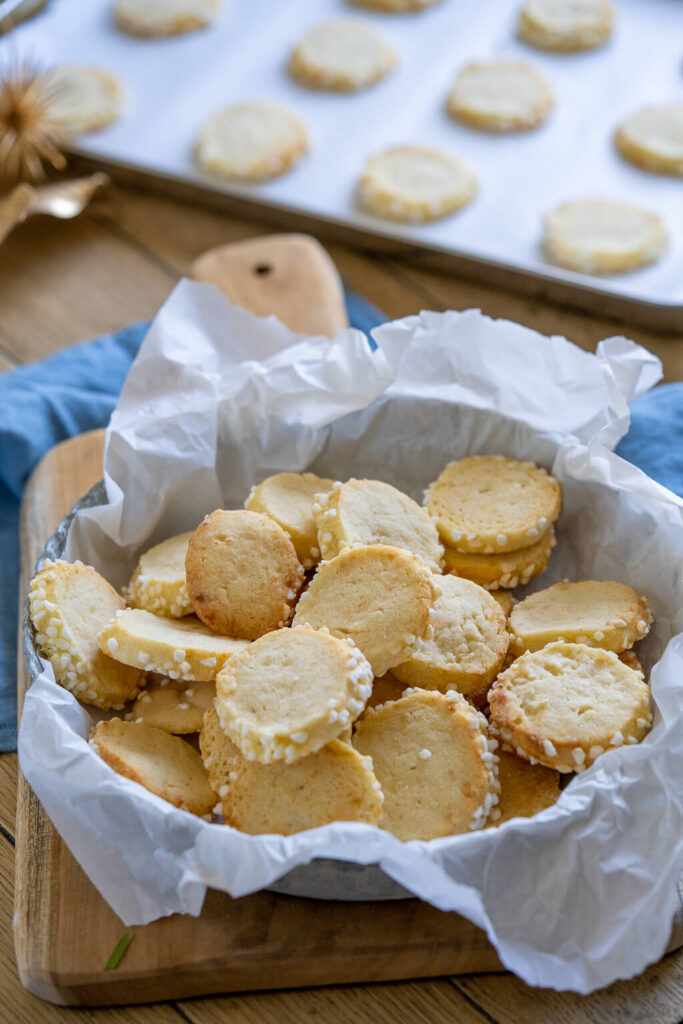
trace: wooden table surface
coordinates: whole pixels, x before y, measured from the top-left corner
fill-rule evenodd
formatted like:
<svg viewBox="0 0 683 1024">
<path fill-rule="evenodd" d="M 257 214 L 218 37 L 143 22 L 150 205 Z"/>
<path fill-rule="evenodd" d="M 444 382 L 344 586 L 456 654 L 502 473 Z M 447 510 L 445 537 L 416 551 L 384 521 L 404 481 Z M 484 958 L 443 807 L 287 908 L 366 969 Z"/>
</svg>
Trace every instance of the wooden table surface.
<svg viewBox="0 0 683 1024">
<path fill-rule="evenodd" d="M 23 990 L 16 975 L 12 942 L 13 860 L 17 754 L 0 755 L 0 1020 L 21 1024 L 77 1020 L 107 1024 L 218 1024 L 270 1024 L 316 1019 L 331 1024 L 353 1021 L 386 1024 L 406 1020 L 467 1024 L 598 1024 L 621 1021 L 640 1024 L 680 1024 L 683 1020 L 683 950 L 674 953 L 633 981 L 618 983 L 587 998 L 530 988 L 510 975 L 483 975 L 423 981 L 209 998 L 118 1009 L 68 1010 L 42 1003 Z M 280 229 L 264 221 L 255 222 L 191 206 L 147 192 L 118 187 L 77 220 L 60 222 L 39 216 L 16 229 L 0 249 L 0 371 L 45 356 L 69 344 L 153 315 L 194 257 L 211 246 Z M 478 307 L 491 316 L 513 319 L 547 334 L 562 334 L 591 352 L 601 338 L 624 333 L 660 356 L 666 380 L 683 380 L 683 335 L 662 335 L 501 290 L 429 270 L 418 262 L 377 255 L 338 245 L 327 245 L 346 283 L 393 318 L 429 309 Z"/>
</svg>

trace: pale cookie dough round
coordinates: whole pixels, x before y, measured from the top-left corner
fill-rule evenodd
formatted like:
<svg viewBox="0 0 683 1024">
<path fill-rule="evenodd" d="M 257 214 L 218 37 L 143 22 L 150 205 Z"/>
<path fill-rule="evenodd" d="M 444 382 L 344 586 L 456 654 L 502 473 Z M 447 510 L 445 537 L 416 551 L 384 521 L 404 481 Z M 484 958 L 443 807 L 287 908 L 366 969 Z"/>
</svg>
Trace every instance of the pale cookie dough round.
<svg viewBox="0 0 683 1024">
<path fill-rule="evenodd" d="M 289 69 L 294 78 L 303 84 L 313 88 L 341 91 L 354 91 L 371 85 L 383 78 L 394 66 L 395 56 L 392 50 L 380 35 L 367 23 L 356 19 L 345 18 L 333 20 L 317 25 L 306 33 L 293 50 L 289 62 Z"/>
<path fill-rule="evenodd" d="M 97 639 L 98 632 L 125 607 L 124 601 L 104 578 L 90 566 L 46 559 L 30 583 L 29 600 L 30 617 L 36 634 L 35 640 L 42 654 L 50 661 L 57 682 L 70 691 L 81 701 L 106 709 L 114 708 L 120 710 L 126 702 L 134 698 L 145 681 L 141 665 L 132 668 L 114 661 L 101 652 Z"/>
<path fill-rule="evenodd" d="M 559 515 L 561 507 L 561 491 L 558 482 L 542 468 L 529 461 L 521 461 L 497 455 L 469 457 L 449 463 L 425 493 L 425 505 L 435 520 L 444 543 L 462 552 L 489 554 L 516 551 L 535 543 Z"/>
<path fill-rule="evenodd" d="M 358 717 L 371 693 L 372 671 L 367 660 L 354 644 L 334 637 L 327 631 L 308 629 L 281 629 L 263 636 L 224 667 L 217 677 L 216 708 L 222 728 L 248 759 L 267 764 L 273 761 L 284 761 L 288 764 L 318 750 L 337 737 Z"/>
<path fill-rule="evenodd" d="M 206 709 L 213 706 L 216 690 L 214 681 L 186 683 L 165 678 L 159 685 L 148 685 L 134 703 L 130 712 L 126 717 L 128 721 L 140 722 L 179 735 L 197 733 L 201 730 Z"/>
<path fill-rule="evenodd" d="M 166 731 L 143 723 L 127 722 L 115 718 L 97 724 L 91 732 L 90 744 L 104 761 L 117 773 L 141 785 L 148 790 L 177 807 L 199 816 L 210 816 L 216 798 L 210 787 L 207 774 L 199 754 L 190 744 Z"/>
<path fill-rule="evenodd" d="M 222 729 L 214 701 L 210 707 L 206 710 L 199 736 L 199 746 L 203 762 L 208 774 L 210 785 L 217 796 L 222 800 L 228 792 L 229 775 L 238 759 L 242 756 L 239 749 Z"/>
<path fill-rule="evenodd" d="M 590 274 L 612 274 L 623 273 L 650 265 L 660 259 L 668 247 L 668 234 L 659 216 L 645 209 L 624 203 L 599 199 L 589 200 L 568 201 L 545 215 L 543 245 L 545 256 L 550 262 L 576 272 Z"/>
<path fill-rule="evenodd" d="M 380 826 L 403 840 L 428 839 L 465 832 L 482 827 L 498 799 L 497 760 L 493 752 L 497 743 L 488 741 L 486 719 L 458 693 L 443 694 L 435 691 L 409 690 L 401 699 L 370 710 L 358 724 L 352 743 L 357 750 L 372 757 L 375 773 L 384 793 L 384 807 Z"/>
<path fill-rule="evenodd" d="M 310 472 L 304 473 L 283 472 L 269 477 L 252 488 L 245 504 L 246 509 L 268 515 L 288 534 L 294 545 L 298 557 L 305 569 L 311 569 L 319 562 L 321 555 L 318 545 L 316 522 L 313 513 L 313 503 L 316 495 L 329 490 L 335 482 Z"/>
<path fill-rule="evenodd" d="M 526 0 L 520 12 L 517 30 L 518 38 L 539 49 L 561 52 L 575 52 L 600 47 L 607 41 L 611 33 L 614 19 L 614 7 L 608 0 Z"/>
<path fill-rule="evenodd" d="M 433 636 L 422 641 L 409 659 L 393 668 L 393 674 L 404 683 L 424 688 L 445 691 L 455 689 L 464 694 L 474 693 L 491 683 L 502 667 L 509 645 L 505 616 L 500 607 L 490 594 L 478 585 L 455 576 L 438 577 L 441 594 L 434 603 Z"/>
<path fill-rule="evenodd" d="M 582 771 L 606 750 L 642 740 L 651 727 L 650 690 L 640 674 L 623 664 L 615 653 L 581 644 L 558 642 L 519 657 L 495 682 L 489 691 L 490 725 L 495 734 L 521 758 L 565 773 Z"/>
<path fill-rule="evenodd" d="M 334 739 L 321 749 L 289 765 L 278 763 L 264 765 L 239 756 L 230 773 L 227 792 L 222 802 L 222 811 L 225 824 L 247 833 L 289 835 L 328 824 L 334 821 L 357 821 L 376 825 L 381 818 L 383 797 L 380 786 L 373 772 L 371 758 L 363 756 L 346 743 Z"/>
<path fill-rule="evenodd" d="M 123 101 L 123 91 L 117 78 L 108 72 L 96 67 L 72 65 L 63 65 L 55 68 L 45 74 L 43 80 L 47 104 L 50 117 L 69 132 L 77 134 L 95 131 L 105 128 L 119 117 Z"/>
<path fill-rule="evenodd" d="M 683 176 L 683 104 L 671 104 L 663 106 L 646 108 L 632 115 L 620 125 L 615 134 L 615 144 L 622 157 L 640 168 L 658 173 Z"/>
<path fill-rule="evenodd" d="M 124 609 L 94 635 L 102 652 L 117 662 L 185 681 L 211 681 L 229 659 L 249 646 L 248 642 L 215 634 L 193 615 L 182 619 L 170 619 L 137 609 Z"/>
<path fill-rule="evenodd" d="M 369 157 L 358 186 L 357 197 L 359 205 L 366 211 L 379 217 L 405 223 L 424 223 L 442 218 L 458 210 L 473 198 L 477 190 L 477 178 L 464 162 L 441 151 L 419 146 L 405 145 L 391 148 Z"/>
<path fill-rule="evenodd" d="M 629 648 L 648 633 L 653 618 L 648 601 L 629 586 L 618 582 L 589 580 L 577 582 L 561 582 L 530 595 L 516 605 L 510 616 L 509 628 L 515 653 L 539 650 L 551 642 L 562 640 L 598 647 L 618 653 Z"/>
<path fill-rule="evenodd" d="M 383 544 L 410 551 L 417 556 L 434 572 L 441 572 L 443 561 L 443 549 L 435 523 L 427 511 L 406 495 L 392 486 L 381 481 L 352 479 L 342 484 L 337 483 L 324 495 L 319 495 L 313 506 L 319 546 L 323 558 L 327 560 L 350 548 L 374 544 Z"/>
<path fill-rule="evenodd" d="M 315 576 L 297 606 L 293 626 L 307 625 L 317 629 L 327 627 L 333 635 L 353 641 L 363 652 L 372 667 L 375 676 L 380 676 L 405 660 L 414 649 L 417 641 L 428 632 L 433 611 L 432 606 L 439 593 L 437 579 L 417 557 L 406 551 L 383 545 L 370 545 L 345 551 L 334 559 L 320 565 Z"/>
<path fill-rule="evenodd" d="M 526 584 L 530 579 L 540 574 L 547 568 L 552 550 L 556 543 L 555 532 L 551 524 L 536 542 L 527 547 L 515 551 L 496 554 L 475 554 L 459 551 L 447 544 L 445 548 L 445 572 L 471 580 L 488 590 L 494 591 L 502 598 L 499 587 L 512 589 Z"/>
<path fill-rule="evenodd" d="M 491 813 L 487 825 L 500 825 L 513 818 L 533 816 L 556 803 L 560 795 L 559 781 L 560 777 L 558 772 L 538 764 L 534 765 L 508 752 L 502 751 L 497 753 L 500 788 L 499 805 Z"/>
<path fill-rule="evenodd" d="M 246 510 L 216 510 L 207 516 L 190 537 L 186 559 L 186 577 L 188 594 L 198 617 L 213 630 L 232 637 L 253 640 L 270 631 L 288 624 L 304 580 L 304 570 L 298 559 L 295 548 L 286 532 L 267 515 Z"/>
<path fill-rule="evenodd" d="M 170 538 L 146 551 L 140 558 L 128 586 L 123 589 L 123 595 L 128 605 L 160 615 L 175 618 L 179 618 L 192 614 L 194 609 L 187 593 L 185 574 L 185 559 L 191 531 Z"/>
<path fill-rule="evenodd" d="M 387 13 L 401 13 L 418 11 L 436 4 L 441 0 L 349 0 L 353 5 L 362 7 L 368 9 L 375 10 Z"/>
<path fill-rule="evenodd" d="M 487 62 L 472 63 L 464 67 L 458 74 L 447 101 L 448 112 L 455 119 L 477 129 L 497 133 L 524 131 L 538 127 L 547 117 L 553 105 L 552 90 L 544 77 L 532 66 L 524 62 L 500 59 Z"/>
<path fill-rule="evenodd" d="M 247 102 L 223 108 L 211 117 L 203 129 L 195 147 L 195 159 L 202 169 L 220 178 L 259 181 L 276 177 L 288 171 L 304 154 L 308 147 L 307 131 L 299 118 L 284 108 L 261 102 Z"/>
<path fill-rule="evenodd" d="M 132 35 L 146 37 L 160 37 L 181 34 L 208 26 L 214 19 L 218 11 L 218 0 L 115 0 L 113 8 L 114 19 L 118 28 Z"/>
</svg>

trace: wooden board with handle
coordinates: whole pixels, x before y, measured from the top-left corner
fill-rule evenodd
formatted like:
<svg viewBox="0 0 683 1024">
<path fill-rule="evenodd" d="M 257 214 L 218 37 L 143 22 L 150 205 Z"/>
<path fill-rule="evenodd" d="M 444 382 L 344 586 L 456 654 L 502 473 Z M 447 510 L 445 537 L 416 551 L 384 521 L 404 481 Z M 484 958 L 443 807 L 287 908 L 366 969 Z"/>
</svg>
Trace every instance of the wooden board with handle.
<svg viewBox="0 0 683 1024">
<path fill-rule="evenodd" d="M 369 903 L 315 901 L 265 892 L 235 900 L 218 891 L 209 891 L 200 917 L 176 915 L 133 930 L 133 942 L 116 971 L 104 971 L 105 962 L 126 930 L 76 863 L 24 779 L 20 775 L 17 814 L 15 945 L 20 979 L 32 993 L 53 1002 L 68 1005 L 122 1004 L 226 992 L 432 976 L 498 970 L 501 964 L 483 932 L 457 914 L 441 912 L 417 900 Z M 26 487 L 21 513 L 21 591 L 22 596 L 46 540 L 69 509 L 102 475 L 103 431 L 97 431 L 63 443 L 47 454 Z M 20 650 L 19 711 L 30 681 Z M 282 244 L 274 252 L 263 242 L 256 259 L 283 261 Z M 258 279 L 236 300 L 259 307 L 254 295 Z M 329 302 L 329 334 L 340 316 L 338 303 Z M 247 268 L 254 265 L 254 248 L 246 251 Z M 257 277 L 273 286 L 268 274 Z M 292 308 L 301 310 L 300 296 Z M 287 317 L 281 302 L 278 314 Z M 315 302 L 315 291 L 309 291 L 310 301 Z M 319 333 L 328 333 L 321 321 Z M 285 302 L 288 289 L 280 290 Z"/>
</svg>

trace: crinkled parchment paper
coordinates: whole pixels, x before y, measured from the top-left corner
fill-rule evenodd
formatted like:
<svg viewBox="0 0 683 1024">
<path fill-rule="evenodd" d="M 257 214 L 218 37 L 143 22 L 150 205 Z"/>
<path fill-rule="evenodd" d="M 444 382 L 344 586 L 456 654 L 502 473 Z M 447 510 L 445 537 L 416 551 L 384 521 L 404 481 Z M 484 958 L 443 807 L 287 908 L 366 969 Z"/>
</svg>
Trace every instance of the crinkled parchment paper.
<svg viewBox="0 0 683 1024">
<path fill-rule="evenodd" d="M 611 452 L 628 425 L 628 401 L 654 384 L 661 373 L 657 359 L 624 338 L 610 338 L 591 356 L 559 337 L 549 339 L 507 321 L 491 321 L 476 311 L 420 314 L 376 329 L 374 352 L 358 331 L 344 331 L 333 340 L 296 337 L 274 319 L 258 319 L 234 306 L 211 287 L 182 281 L 160 312 L 134 362 L 108 433 L 104 463 L 109 505 L 80 511 L 71 527 L 66 556 L 92 563 L 118 587 L 127 580 L 139 551 L 173 533 L 189 529 L 216 506 L 240 507 L 252 483 L 275 471 L 309 469 L 334 478 L 377 476 L 418 497 L 447 461 L 473 453 L 500 453 L 541 462 L 561 480 L 565 494 L 558 541 L 549 569 L 531 590 L 563 577 L 625 580 L 650 597 L 656 624 L 640 655 L 652 680 L 655 726 L 643 744 L 613 749 L 571 783 L 556 804 L 530 820 L 516 819 L 499 828 L 425 842 L 401 842 L 381 829 L 358 823 L 338 823 L 288 837 L 247 835 L 184 813 L 109 769 L 87 745 L 91 714 L 55 682 L 48 664 L 26 696 L 20 738 L 21 768 L 83 869 L 126 925 L 177 912 L 199 914 L 207 885 L 240 896 L 267 886 L 292 868 L 318 857 L 376 864 L 412 893 L 444 910 L 456 910 L 486 930 L 505 965 L 530 983 L 585 992 L 635 974 L 660 957 L 668 939 L 683 851 L 683 635 L 683 503 Z"/>
</svg>

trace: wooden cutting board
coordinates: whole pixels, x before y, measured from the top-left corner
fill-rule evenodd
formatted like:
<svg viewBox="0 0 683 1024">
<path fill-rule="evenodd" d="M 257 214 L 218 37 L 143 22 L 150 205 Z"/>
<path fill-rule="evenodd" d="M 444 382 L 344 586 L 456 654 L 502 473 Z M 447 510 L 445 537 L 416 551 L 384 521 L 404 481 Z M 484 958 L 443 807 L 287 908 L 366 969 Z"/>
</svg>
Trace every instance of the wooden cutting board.
<svg viewBox="0 0 683 1024">
<path fill-rule="evenodd" d="M 235 900 L 221 892 L 209 891 L 200 917 L 176 915 L 133 930 L 125 928 L 76 863 L 24 779 L 20 775 L 16 835 L 16 899 L 14 925 L 17 962 L 22 984 L 39 997 L 64 1005 L 124 1004 L 227 992 L 434 976 L 502 969 L 498 957 L 483 932 L 458 915 L 437 910 L 417 900 L 365 903 L 315 901 L 265 892 Z M 66 442 L 53 449 L 38 466 L 26 488 L 21 515 L 21 594 L 25 594 L 36 562 L 49 535 L 75 502 L 102 476 L 103 431 L 97 431 Z M 292 282 L 304 283 L 301 235 L 289 252 L 280 235 L 275 248 L 242 249 L 241 303 L 265 312 L 258 281 L 270 290 L 272 310 L 287 322 L 302 315 L 301 294 Z M 321 333 L 332 333 L 341 325 L 338 295 L 324 250 L 318 261 L 318 284 L 327 275 L 329 300 L 316 322 Z M 222 266 L 230 276 L 225 288 L 234 287 L 235 260 L 241 257 L 233 252 L 204 264 L 203 278 L 215 280 Z M 125 931 L 134 932 L 134 939 L 116 971 L 104 971 L 104 965 Z M 30 679 L 20 650 L 19 714 Z M 320 287 L 307 293 L 308 302 L 320 300 Z M 266 264 L 272 268 L 266 275 L 253 269 Z M 305 258 L 314 261 L 316 245 L 312 245 Z M 280 283 L 289 274 L 287 288 Z"/>
</svg>

